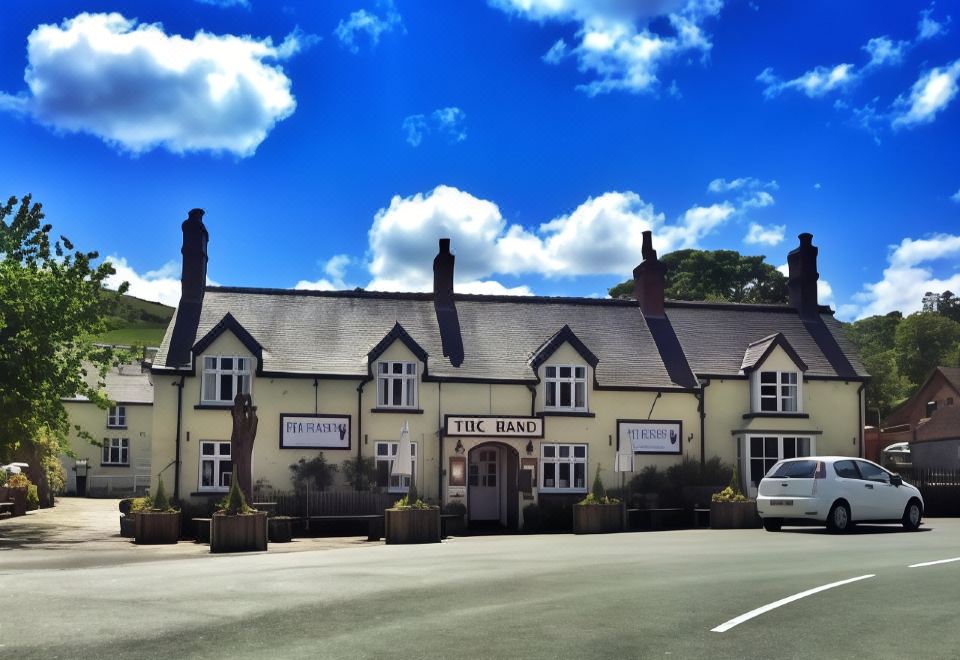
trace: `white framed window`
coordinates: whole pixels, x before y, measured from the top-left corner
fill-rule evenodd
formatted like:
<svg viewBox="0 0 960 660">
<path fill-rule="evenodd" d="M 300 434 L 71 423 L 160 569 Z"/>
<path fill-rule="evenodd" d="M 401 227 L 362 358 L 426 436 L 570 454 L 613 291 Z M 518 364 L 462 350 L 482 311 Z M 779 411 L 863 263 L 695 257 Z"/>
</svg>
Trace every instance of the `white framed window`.
<svg viewBox="0 0 960 660">
<path fill-rule="evenodd" d="M 123 404 L 108 408 L 107 426 L 111 428 L 126 428 L 126 408 Z"/>
<path fill-rule="evenodd" d="M 545 367 L 544 391 L 545 393 L 544 410 L 573 411 L 587 411 L 586 367 L 574 365 L 550 365 Z"/>
<path fill-rule="evenodd" d="M 251 358 L 232 356 L 205 356 L 203 362 L 203 372 L 201 401 L 208 403 L 232 403 L 238 393 L 249 394 L 251 381 Z"/>
<path fill-rule="evenodd" d="M 399 442 L 377 442 L 375 447 L 377 474 L 377 485 L 391 493 L 406 493 L 410 484 L 410 477 L 393 475 L 392 471 L 394 462 L 399 446 Z M 416 469 L 417 443 L 411 441 L 411 474 L 416 482 Z"/>
<path fill-rule="evenodd" d="M 417 362 L 383 361 L 378 363 L 377 369 L 378 407 L 389 408 L 417 408 Z"/>
<path fill-rule="evenodd" d="M 755 412 L 792 413 L 801 412 L 800 381 L 799 373 L 794 371 L 761 371 L 759 375 L 755 400 Z"/>
<path fill-rule="evenodd" d="M 743 463 L 746 482 L 751 496 L 755 496 L 760 481 L 777 462 L 784 459 L 811 456 L 815 455 L 815 439 L 808 436 L 780 435 L 750 435 L 745 438 L 745 452 L 740 453 L 745 459 Z"/>
<path fill-rule="evenodd" d="M 231 443 L 224 441 L 200 441 L 200 463 L 199 486 L 198 491 L 225 491 L 230 489 L 233 469 L 231 453 Z"/>
<path fill-rule="evenodd" d="M 129 438 L 104 438 L 102 450 L 102 465 L 129 465 Z"/>
<path fill-rule="evenodd" d="M 551 444 L 543 443 L 541 447 L 540 482 L 539 487 L 542 492 L 585 492 L 587 488 L 586 477 L 587 469 L 587 444 Z"/>
</svg>

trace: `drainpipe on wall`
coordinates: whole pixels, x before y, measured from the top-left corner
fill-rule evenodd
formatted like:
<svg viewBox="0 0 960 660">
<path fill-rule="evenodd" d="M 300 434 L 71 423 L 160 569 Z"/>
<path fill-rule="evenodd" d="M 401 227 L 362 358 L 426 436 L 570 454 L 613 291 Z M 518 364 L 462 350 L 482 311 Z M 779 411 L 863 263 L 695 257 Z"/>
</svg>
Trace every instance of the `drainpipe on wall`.
<svg viewBox="0 0 960 660">
<path fill-rule="evenodd" d="M 443 459 L 444 429 L 442 423 L 442 382 L 438 381 L 438 447 L 438 501 L 442 506 L 443 498 L 442 491 L 443 475 Z"/>
<path fill-rule="evenodd" d="M 701 467 L 705 467 L 705 419 L 706 415 L 705 410 L 705 390 L 711 383 L 710 379 L 705 379 L 700 382 L 701 386 L 700 390 L 699 399 L 700 429 L 700 455 Z"/>
<path fill-rule="evenodd" d="M 362 453 L 362 393 L 367 380 L 362 380 L 357 387 L 358 396 L 357 405 L 357 449 L 358 469 Z"/>
<path fill-rule="evenodd" d="M 178 388 L 176 433 L 175 452 L 175 467 L 173 497 L 174 500 L 179 500 L 180 470 L 181 458 L 181 431 L 182 409 L 182 399 L 185 376 L 181 376 L 180 381 L 172 384 Z"/>
<path fill-rule="evenodd" d="M 536 386 L 532 384 L 528 384 L 526 385 L 529 390 L 531 394 L 531 414 L 530 412 L 531 417 L 535 416 L 536 402 Z"/>
<path fill-rule="evenodd" d="M 857 390 L 858 398 L 858 427 L 859 449 L 858 456 L 862 458 L 864 457 L 864 427 L 863 412 L 865 403 L 864 400 L 864 391 L 867 383 L 863 382 Z M 878 423 L 877 436 L 879 438 L 880 429 Z"/>
</svg>

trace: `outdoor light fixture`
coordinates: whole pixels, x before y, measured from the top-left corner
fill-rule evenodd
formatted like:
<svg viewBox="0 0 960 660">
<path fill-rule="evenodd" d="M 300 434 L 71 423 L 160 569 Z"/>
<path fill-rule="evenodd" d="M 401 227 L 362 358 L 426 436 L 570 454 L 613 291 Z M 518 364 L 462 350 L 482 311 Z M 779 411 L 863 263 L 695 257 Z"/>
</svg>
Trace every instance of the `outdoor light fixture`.
<svg viewBox="0 0 960 660">
<path fill-rule="evenodd" d="M 461 439 L 458 439 L 455 448 L 455 452 L 458 454 L 463 454 L 465 450 L 462 443 Z"/>
<path fill-rule="evenodd" d="M 528 440 L 528 442 L 526 446 L 526 452 L 528 455 L 532 455 L 534 449 L 533 445 L 532 440 Z"/>
</svg>

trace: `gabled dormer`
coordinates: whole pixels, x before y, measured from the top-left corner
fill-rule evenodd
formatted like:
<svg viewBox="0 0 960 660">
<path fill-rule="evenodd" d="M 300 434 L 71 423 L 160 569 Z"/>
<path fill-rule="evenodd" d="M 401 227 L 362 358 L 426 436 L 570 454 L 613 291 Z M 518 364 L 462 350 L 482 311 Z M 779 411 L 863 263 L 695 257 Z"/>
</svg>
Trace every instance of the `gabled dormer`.
<svg viewBox="0 0 960 660">
<path fill-rule="evenodd" d="M 749 376 L 750 388 L 751 414 L 772 415 L 795 415 L 803 413 L 803 374 L 808 368 L 782 333 L 777 333 L 748 344 L 740 369 Z"/>
<path fill-rule="evenodd" d="M 419 385 L 427 368 L 428 354 L 409 334 L 398 322 L 368 353 L 367 357 L 370 377 L 376 379 L 377 395 L 375 411 L 404 411 L 417 410 L 419 406 Z"/>
<path fill-rule="evenodd" d="M 529 361 L 531 367 L 542 384 L 541 406 L 544 413 L 571 414 L 582 414 L 589 413 L 589 397 L 590 385 L 594 379 L 594 370 L 599 361 L 595 354 L 581 341 L 568 325 L 564 325 L 561 329 L 547 340 L 531 354 Z"/>
<path fill-rule="evenodd" d="M 232 405 L 237 393 L 251 394 L 253 376 L 262 365 L 263 347 L 229 312 L 213 328 L 192 347 L 194 365 L 199 365 L 201 373 L 201 383 L 200 402 L 201 406 L 223 406 Z"/>
</svg>

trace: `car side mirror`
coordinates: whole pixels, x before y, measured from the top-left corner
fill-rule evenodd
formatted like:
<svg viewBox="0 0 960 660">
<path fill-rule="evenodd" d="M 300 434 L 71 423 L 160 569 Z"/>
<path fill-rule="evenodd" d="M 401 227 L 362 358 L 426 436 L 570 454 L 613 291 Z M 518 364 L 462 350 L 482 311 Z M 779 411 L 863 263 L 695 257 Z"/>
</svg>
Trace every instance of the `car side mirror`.
<svg viewBox="0 0 960 660">
<path fill-rule="evenodd" d="M 898 487 L 903 484 L 903 480 L 901 476 L 897 474 L 892 474 L 890 480 L 891 484 Z"/>
</svg>

